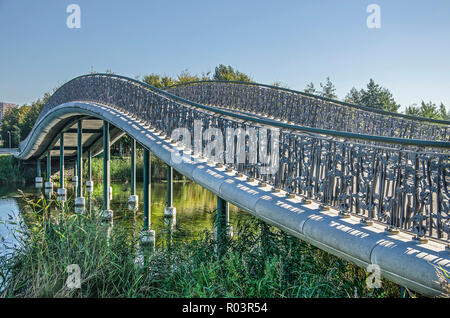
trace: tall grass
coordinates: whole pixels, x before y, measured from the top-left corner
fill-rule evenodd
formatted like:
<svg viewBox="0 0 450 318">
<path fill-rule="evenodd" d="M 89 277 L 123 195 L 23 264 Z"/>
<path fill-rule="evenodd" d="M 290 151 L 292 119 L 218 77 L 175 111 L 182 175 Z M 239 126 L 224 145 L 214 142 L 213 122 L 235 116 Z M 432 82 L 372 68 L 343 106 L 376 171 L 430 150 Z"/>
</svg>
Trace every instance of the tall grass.
<svg viewBox="0 0 450 318">
<path fill-rule="evenodd" d="M 208 230 L 197 239 L 176 243 L 160 241 L 143 266 L 137 259 L 141 252 L 138 242 L 137 229 L 130 231 L 124 227 L 105 224 L 94 213 L 89 216 L 80 216 L 55 208 L 55 203 L 41 200 L 36 203 L 29 200 L 24 213 L 28 230 L 21 236 L 23 248 L 15 250 L 12 258 L 2 260 L 2 274 L 5 278 L 2 297 L 356 297 L 396 297 L 400 295 L 399 286 L 383 280 L 383 289 L 369 290 L 365 287 L 366 272 L 359 268 L 256 220 L 238 222 L 235 226 L 235 238 L 224 241 L 222 258 L 218 256 L 214 237 Z M 81 271 L 81 289 L 69 289 L 65 283 L 68 276 L 66 269 L 69 264 L 79 264 Z"/>
</svg>

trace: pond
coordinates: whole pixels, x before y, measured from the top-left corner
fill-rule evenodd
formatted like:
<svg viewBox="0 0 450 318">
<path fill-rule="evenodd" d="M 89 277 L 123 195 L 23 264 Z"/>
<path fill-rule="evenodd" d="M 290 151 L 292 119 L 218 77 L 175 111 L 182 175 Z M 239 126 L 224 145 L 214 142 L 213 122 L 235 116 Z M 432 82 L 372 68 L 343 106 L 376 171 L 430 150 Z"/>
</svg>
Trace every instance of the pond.
<svg viewBox="0 0 450 318">
<path fill-rule="evenodd" d="M 176 218 L 174 222 L 168 223 L 163 214 L 166 203 L 166 182 L 153 182 L 151 190 L 151 218 L 152 228 L 156 233 L 156 244 L 163 244 L 169 230 L 173 241 L 198 239 L 205 230 L 211 230 L 214 225 L 214 220 L 217 198 L 213 193 L 192 182 L 182 181 L 173 183 L 173 202 L 176 209 Z M 18 188 L 27 194 L 36 193 L 34 186 L 21 185 L 6 185 L 0 186 L 0 219 L 7 221 L 8 225 L 0 224 L 0 235 L 2 242 L 0 246 L 0 255 L 5 255 L 10 247 L 18 243 L 15 237 L 18 233 L 21 218 L 20 211 L 24 203 L 19 193 Z M 111 208 L 114 212 L 114 226 L 126 226 L 131 231 L 141 231 L 143 224 L 143 187 L 142 183 L 137 183 L 137 193 L 139 197 L 139 208 L 136 214 L 126 208 L 130 189 L 127 183 L 113 182 L 112 186 L 113 190 L 113 199 L 111 203 Z M 94 184 L 94 190 L 92 204 L 93 211 L 102 207 L 103 184 Z M 230 222 L 232 226 L 241 218 L 251 218 L 253 217 L 230 204 Z M 68 196 L 73 195 L 71 184 L 65 185 L 68 189 Z"/>
</svg>

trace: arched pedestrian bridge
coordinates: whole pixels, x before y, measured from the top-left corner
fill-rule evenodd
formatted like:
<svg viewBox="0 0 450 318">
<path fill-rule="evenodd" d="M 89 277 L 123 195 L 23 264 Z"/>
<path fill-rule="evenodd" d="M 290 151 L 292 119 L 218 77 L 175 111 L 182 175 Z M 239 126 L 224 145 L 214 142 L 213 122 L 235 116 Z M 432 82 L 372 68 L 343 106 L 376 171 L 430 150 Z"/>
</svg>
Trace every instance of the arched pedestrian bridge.
<svg viewBox="0 0 450 318">
<path fill-rule="evenodd" d="M 151 240 L 150 185 L 150 152 L 167 163 L 168 183 L 167 215 L 174 214 L 171 197 L 172 168 L 218 195 L 218 232 L 223 232 L 228 220 L 228 202 L 279 228 L 322 249 L 365 268 L 372 264 L 378 265 L 383 276 L 401 285 L 429 296 L 441 295 L 442 288 L 438 281 L 436 270 L 450 270 L 450 224 L 448 184 L 450 180 L 449 152 L 450 146 L 450 122 L 391 113 L 323 98 L 287 89 L 252 83 L 210 81 L 187 83 L 160 90 L 134 79 L 108 74 L 92 74 L 75 78 L 58 89 L 45 105 L 30 134 L 20 145 L 16 157 L 23 160 L 38 160 L 37 182 L 41 182 L 40 161 L 47 157 L 47 170 L 51 171 L 51 159 L 59 157 L 61 176 L 58 192 L 60 201 L 65 199 L 64 180 L 64 162 L 76 159 L 78 176 L 76 210 L 83 212 L 85 193 L 92 190 L 90 180 L 82 180 L 82 160 L 87 158 L 90 178 L 90 158 L 99 153 L 104 153 L 104 215 L 110 217 L 109 146 L 124 134 L 133 137 L 130 205 L 135 207 L 135 142 L 144 147 L 144 237 Z M 52 184 L 47 180 L 47 192 L 52 191 Z"/>
</svg>

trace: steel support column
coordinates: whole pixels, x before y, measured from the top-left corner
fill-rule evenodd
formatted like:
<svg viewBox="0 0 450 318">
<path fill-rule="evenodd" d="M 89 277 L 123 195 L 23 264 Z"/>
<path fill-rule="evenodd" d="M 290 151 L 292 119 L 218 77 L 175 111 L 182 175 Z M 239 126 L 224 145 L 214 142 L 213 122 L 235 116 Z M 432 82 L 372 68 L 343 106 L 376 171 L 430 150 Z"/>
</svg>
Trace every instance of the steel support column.
<svg viewBox="0 0 450 318">
<path fill-rule="evenodd" d="M 51 152 L 49 149 L 47 152 L 47 180 L 44 185 L 44 191 L 46 195 L 50 198 L 51 198 L 53 190 L 53 184 L 51 180 Z"/>
<path fill-rule="evenodd" d="M 225 239 L 229 232 L 229 203 L 225 200 L 220 197 L 217 197 L 217 201 L 216 230 L 216 236 L 218 247 L 219 255 L 223 255 L 223 244 Z"/>
<path fill-rule="evenodd" d="M 130 195 L 128 199 L 128 206 L 129 210 L 134 211 L 138 210 L 138 197 L 136 194 L 136 140 L 132 139 L 131 158 L 131 189 Z"/>
<path fill-rule="evenodd" d="M 164 210 L 164 216 L 167 217 L 175 217 L 176 213 L 176 209 L 173 205 L 173 168 L 169 165 L 167 165 L 167 172 L 166 177 L 167 175 L 167 181 L 166 206 Z"/>
<path fill-rule="evenodd" d="M 77 158 L 78 178 L 78 182 L 77 186 L 78 186 L 77 192 L 78 196 L 75 199 L 75 213 L 84 213 L 85 209 L 85 199 L 83 195 L 83 151 L 82 132 L 83 134 L 82 127 L 82 120 L 79 120 L 77 124 Z"/>
<path fill-rule="evenodd" d="M 155 232 L 151 228 L 151 155 L 148 149 L 144 148 L 144 155 L 143 178 L 143 200 L 144 220 L 143 229 L 141 233 L 141 242 L 145 245 L 155 246 Z"/>
<path fill-rule="evenodd" d="M 78 177 L 78 193 L 79 197 L 83 197 L 83 180 L 82 182 L 83 174 L 83 153 L 82 132 L 82 122 L 80 119 L 77 124 L 77 157 Z"/>
<path fill-rule="evenodd" d="M 36 172 L 37 176 L 35 178 L 35 188 L 40 190 L 39 191 L 39 192 L 41 191 L 43 184 L 43 179 L 41 173 L 41 160 L 39 159 L 37 159 L 36 167 L 37 171 Z"/>
<path fill-rule="evenodd" d="M 112 212 L 110 208 L 110 195 L 111 197 L 110 179 L 110 125 L 108 121 L 103 121 L 103 203 L 103 207 L 102 216 L 106 219 L 112 219 Z"/>
<path fill-rule="evenodd" d="M 60 136 L 60 159 L 59 157 L 60 163 L 59 161 L 60 167 L 60 185 L 58 190 L 57 191 L 57 200 L 63 205 L 65 200 L 66 202 L 66 190 L 64 187 L 64 133 L 61 133 Z"/>
</svg>

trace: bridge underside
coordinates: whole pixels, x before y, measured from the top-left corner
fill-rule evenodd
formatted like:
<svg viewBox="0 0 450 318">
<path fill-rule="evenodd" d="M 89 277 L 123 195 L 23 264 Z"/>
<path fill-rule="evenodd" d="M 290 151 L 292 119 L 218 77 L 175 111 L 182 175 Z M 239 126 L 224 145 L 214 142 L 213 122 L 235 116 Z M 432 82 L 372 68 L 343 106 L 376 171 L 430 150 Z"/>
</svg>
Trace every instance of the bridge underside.
<svg viewBox="0 0 450 318">
<path fill-rule="evenodd" d="M 51 121 L 46 128 L 42 128 L 45 135 L 38 139 L 33 148 L 33 152 L 27 158 L 27 160 L 41 159 L 47 155 L 49 150 L 51 157 L 59 157 L 60 153 L 60 134 L 64 132 L 64 154 L 66 159 L 74 159 L 77 155 L 77 122 L 81 119 L 83 124 L 82 133 L 83 154 L 85 154 L 89 148 L 92 156 L 99 154 L 103 151 L 102 139 L 103 137 L 103 119 L 81 113 L 76 115 L 70 115 L 64 114 L 57 120 Z M 125 134 L 122 130 L 112 125 L 110 125 L 110 132 L 111 144 L 113 144 Z"/>
<path fill-rule="evenodd" d="M 86 131 L 83 135 L 84 150 L 91 148 L 93 155 L 102 151 L 102 134 L 100 130 L 104 119 L 111 124 L 111 141 L 118 140 L 125 132 L 157 156 L 182 174 L 219 196 L 270 224 L 274 225 L 297 237 L 333 254 L 364 268 L 371 264 L 377 264 L 380 268 L 383 276 L 399 284 L 426 295 L 435 296 L 443 293 L 437 278 L 436 270 L 438 266 L 450 270 L 450 255 L 444 244 L 431 240 L 425 245 L 414 239 L 413 235 L 401 232 L 395 235 L 385 232 L 385 225 L 379 224 L 365 225 L 358 216 L 342 218 L 336 209 L 323 210 L 318 202 L 303 202 L 298 196 L 289 197 L 285 191 L 276 191 L 269 185 L 262 185 L 234 171 L 228 170 L 204 159 L 190 161 L 178 162 L 172 159 L 172 151 L 183 151 L 178 145 L 173 143 L 150 126 L 129 115 L 102 104 L 82 102 L 70 102 L 58 106 L 42 118 L 33 129 L 31 137 L 17 156 L 21 159 L 27 160 L 45 156 L 47 149 L 56 149 L 59 145 L 58 137 L 61 132 L 66 131 L 65 143 L 67 156 L 74 156 L 76 144 L 76 122 L 82 118 Z M 51 150 L 51 156 L 59 156 L 59 149 Z"/>
</svg>

